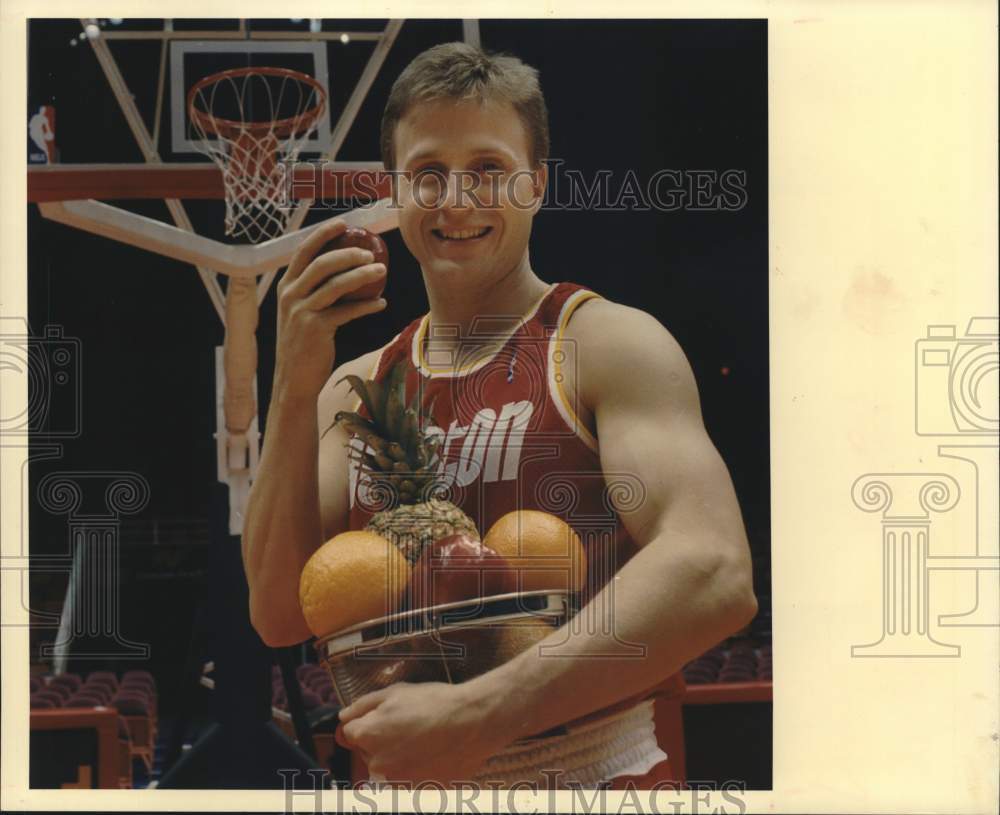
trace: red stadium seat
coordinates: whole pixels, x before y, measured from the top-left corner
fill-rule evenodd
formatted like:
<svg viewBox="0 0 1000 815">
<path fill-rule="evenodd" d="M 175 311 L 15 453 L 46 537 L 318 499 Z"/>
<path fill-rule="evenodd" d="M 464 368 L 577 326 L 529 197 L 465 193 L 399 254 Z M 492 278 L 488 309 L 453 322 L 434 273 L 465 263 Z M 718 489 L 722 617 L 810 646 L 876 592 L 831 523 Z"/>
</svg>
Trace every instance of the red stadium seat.
<svg viewBox="0 0 1000 815">
<path fill-rule="evenodd" d="M 73 690 L 69 687 L 67 685 L 55 683 L 50 683 L 46 688 L 46 692 L 57 694 L 64 702 L 73 695 Z"/>
<path fill-rule="evenodd" d="M 64 707 L 98 707 L 105 706 L 105 700 L 101 697 L 81 691 L 75 694 L 65 703 Z"/>
<path fill-rule="evenodd" d="M 119 693 L 111 700 L 110 705 L 115 708 L 123 715 L 148 716 L 150 711 L 148 702 L 146 698 L 135 694 L 125 693 Z"/>
<path fill-rule="evenodd" d="M 90 673 L 83 684 L 90 685 L 98 683 L 103 684 L 113 689 L 117 689 L 119 683 L 117 678 L 113 673 L 105 671 L 96 671 Z"/>
<path fill-rule="evenodd" d="M 72 673 L 64 673 L 53 676 L 49 683 L 49 687 L 56 685 L 65 686 L 74 691 L 78 689 L 82 684 L 82 679 L 78 674 Z"/>
<path fill-rule="evenodd" d="M 97 696 L 102 699 L 102 704 L 106 704 L 112 698 L 114 691 L 107 685 L 99 682 L 95 683 L 87 682 L 79 689 L 78 693 L 84 692 L 93 695 Z"/>
</svg>

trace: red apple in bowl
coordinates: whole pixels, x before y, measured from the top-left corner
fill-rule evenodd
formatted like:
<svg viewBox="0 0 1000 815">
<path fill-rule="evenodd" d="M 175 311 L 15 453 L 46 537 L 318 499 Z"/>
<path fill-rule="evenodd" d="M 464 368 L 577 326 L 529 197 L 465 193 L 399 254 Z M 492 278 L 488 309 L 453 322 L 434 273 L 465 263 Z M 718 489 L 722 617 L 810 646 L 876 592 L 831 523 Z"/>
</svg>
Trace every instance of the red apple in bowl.
<svg viewBox="0 0 1000 815">
<path fill-rule="evenodd" d="M 373 262 L 384 264 L 388 269 L 388 251 L 384 242 L 378 235 L 360 227 L 349 227 L 341 235 L 326 243 L 317 255 L 336 250 L 357 247 L 371 251 L 374 256 Z M 380 297 L 384 291 L 386 276 L 380 280 L 366 285 L 343 296 L 340 300 L 347 301 L 355 301 Z"/>
<path fill-rule="evenodd" d="M 463 601 L 513 592 L 517 591 L 517 575 L 505 558 L 479 541 L 464 534 L 455 534 L 438 540 L 425 549 L 415 565 L 410 577 L 407 593 L 408 607 L 412 609 Z"/>
</svg>

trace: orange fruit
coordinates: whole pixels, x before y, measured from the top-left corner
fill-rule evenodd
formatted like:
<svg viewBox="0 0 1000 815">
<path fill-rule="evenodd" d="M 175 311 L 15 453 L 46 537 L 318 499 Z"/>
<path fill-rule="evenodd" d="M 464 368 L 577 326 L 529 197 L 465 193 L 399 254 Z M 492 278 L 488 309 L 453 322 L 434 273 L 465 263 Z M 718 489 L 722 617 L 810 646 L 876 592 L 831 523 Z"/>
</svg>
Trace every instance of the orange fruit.
<svg viewBox="0 0 1000 815">
<path fill-rule="evenodd" d="M 556 516 L 537 510 L 518 510 L 506 514 L 496 521 L 481 542 L 506 558 L 518 575 L 519 586 L 521 591 L 544 590 L 560 590 L 579 591 L 585 584 L 587 563 L 584 549 L 579 537 L 569 525 Z"/>
<path fill-rule="evenodd" d="M 350 531 L 339 534 L 321 546 L 308 560 L 300 576 L 299 599 L 305 621 L 314 635 L 321 637 L 367 620 L 384 616 L 396 610 L 408 582 L 411 568 L 405 558 L 393 544 L 376 533 L 365 531 Z"/>
</svg>

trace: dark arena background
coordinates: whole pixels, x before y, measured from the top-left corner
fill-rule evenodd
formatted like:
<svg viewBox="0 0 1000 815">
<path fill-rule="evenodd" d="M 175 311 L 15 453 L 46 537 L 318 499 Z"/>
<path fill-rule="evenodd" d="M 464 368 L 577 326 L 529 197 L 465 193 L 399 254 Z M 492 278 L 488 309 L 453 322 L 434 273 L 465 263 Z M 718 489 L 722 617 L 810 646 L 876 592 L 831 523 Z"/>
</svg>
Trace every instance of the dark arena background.
<svg viewBox="0 0 1000 815">
<path fill-rule="evenodd" d="M 287 649 L 266 649 L 249 624 L 238 537 L 228 534 L 228 487 L 217 478 L 216 353 L 223 327 L 194 266 L 44 217 L 29 200 L 29 330 L 45 376 L 30 383 L 46 408 L 33 416 L 28 500 L 31 560 L 32 786 L 281 787 L 275 768 L 324 766 L 343 782 L 351 778 L 351 757 L 333 743 L 337 704 L 310 643 Z M 767 30 L 763 20 L 478 20 L 478 36 L 486 49 L 510 52 L 539 70 L 551 128 L 550 199 L 535 220 L 530 247 L 533 268 L 545 282 L 572 281 L 656 316 L 682 345 L 695 372 L 707 429 L 732 473 L 751 544 L 759 614 L 752 624 L 685 668 L 688 690 L 671 742 L 689 783 L 737 784 L 749 789 L 771 789 L 771 722 L 768 255 Z M 54 136 L 47 156 L 28 135 L 28 164 L 139 164 L 148 160 L 101 64 L 96 39 L 108 46 L 160 161 L 172 166 L 208 160 L 176 139 L 188 124 L 171 95 L 204 75 L 263 54 L 197 47 L 175 52 L 172 44 L 210 41 L 184 37 L 185 31 L 216 31 L 230 43 L 271 32 L 313 50 L 276 54 L 282 66 L 311 69 L 322 51 L 329 78 L 328 130 L 350 102 L 388 20 L 169 20 L 138 20 L 43 20 L 29 22 L 28 116 L 46 110 Z M 338 162 L 378 162 L 379 121 L 392 81 L 415 56 L 434 44 L 467 38 L 475 28 L 460 20 L 404 20 L 336 155 Z M 390 258 L 386 310 L 338 331 L 337 359 L 351 359 L 378 346 L 428 309 L 420 274 L 396 230 L 385 232 Z M 258 413 L 263 434 L 270 395 L 275 343 L 275 292 L 272 284 L 259 308 Z M 199 197 L 183 203 L 195 233 L 223 241 L 223 202 Z M 97 199 L 165 223 L 173 223 L 162 193 L 145 198 Z M 605 206 L 571 203 L 572 173 L 588 182 L 606 179 Z M 69 591 L 75 569 L 104 569 L 99 598 Z M 108 542 L 103 558 L 76 554 L 95 540 Z M 337 212 L 315 207 L 305 226 Z M 659 200 L 649 200 L 653 178 L 660 178 Z M 114 38 L 129 31 L 156 36 Z"/>
</svg>

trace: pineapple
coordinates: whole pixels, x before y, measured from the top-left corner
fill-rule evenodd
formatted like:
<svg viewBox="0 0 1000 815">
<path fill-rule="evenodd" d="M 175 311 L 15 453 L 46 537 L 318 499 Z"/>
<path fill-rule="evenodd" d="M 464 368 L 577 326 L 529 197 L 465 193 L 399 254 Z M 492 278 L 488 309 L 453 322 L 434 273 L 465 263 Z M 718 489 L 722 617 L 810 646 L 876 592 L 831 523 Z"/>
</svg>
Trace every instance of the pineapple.
<svg viewBox="0 0 1000 815">
<path fill-rule="evenodd" d="M 340 424 L 364 441 L 370 450 L 361 454 L 362 462 L 375 484 L 393 496 L 395 506 L 374 515 L 365 528 L 390 540 L 413 566 L 425 547 L 437 540 L 452 534 L 465 533 L 479 540 L 480 536 L 472 520 L 455 504 L 433 496 L 439 463 L 440 438 L 428 439 L 420 416 L 421 390 L 419 386 L 409 407 L 405 401 L 406 361 L 402 360 L 391 368 L 384 382 L 380 383 L 349 374 L 337 382 L 348 381 L 351 388 L 360 398 L 371 419 L 367 419 L 355 412 L 339 411 L 332 426 Z"/>
</svg>

